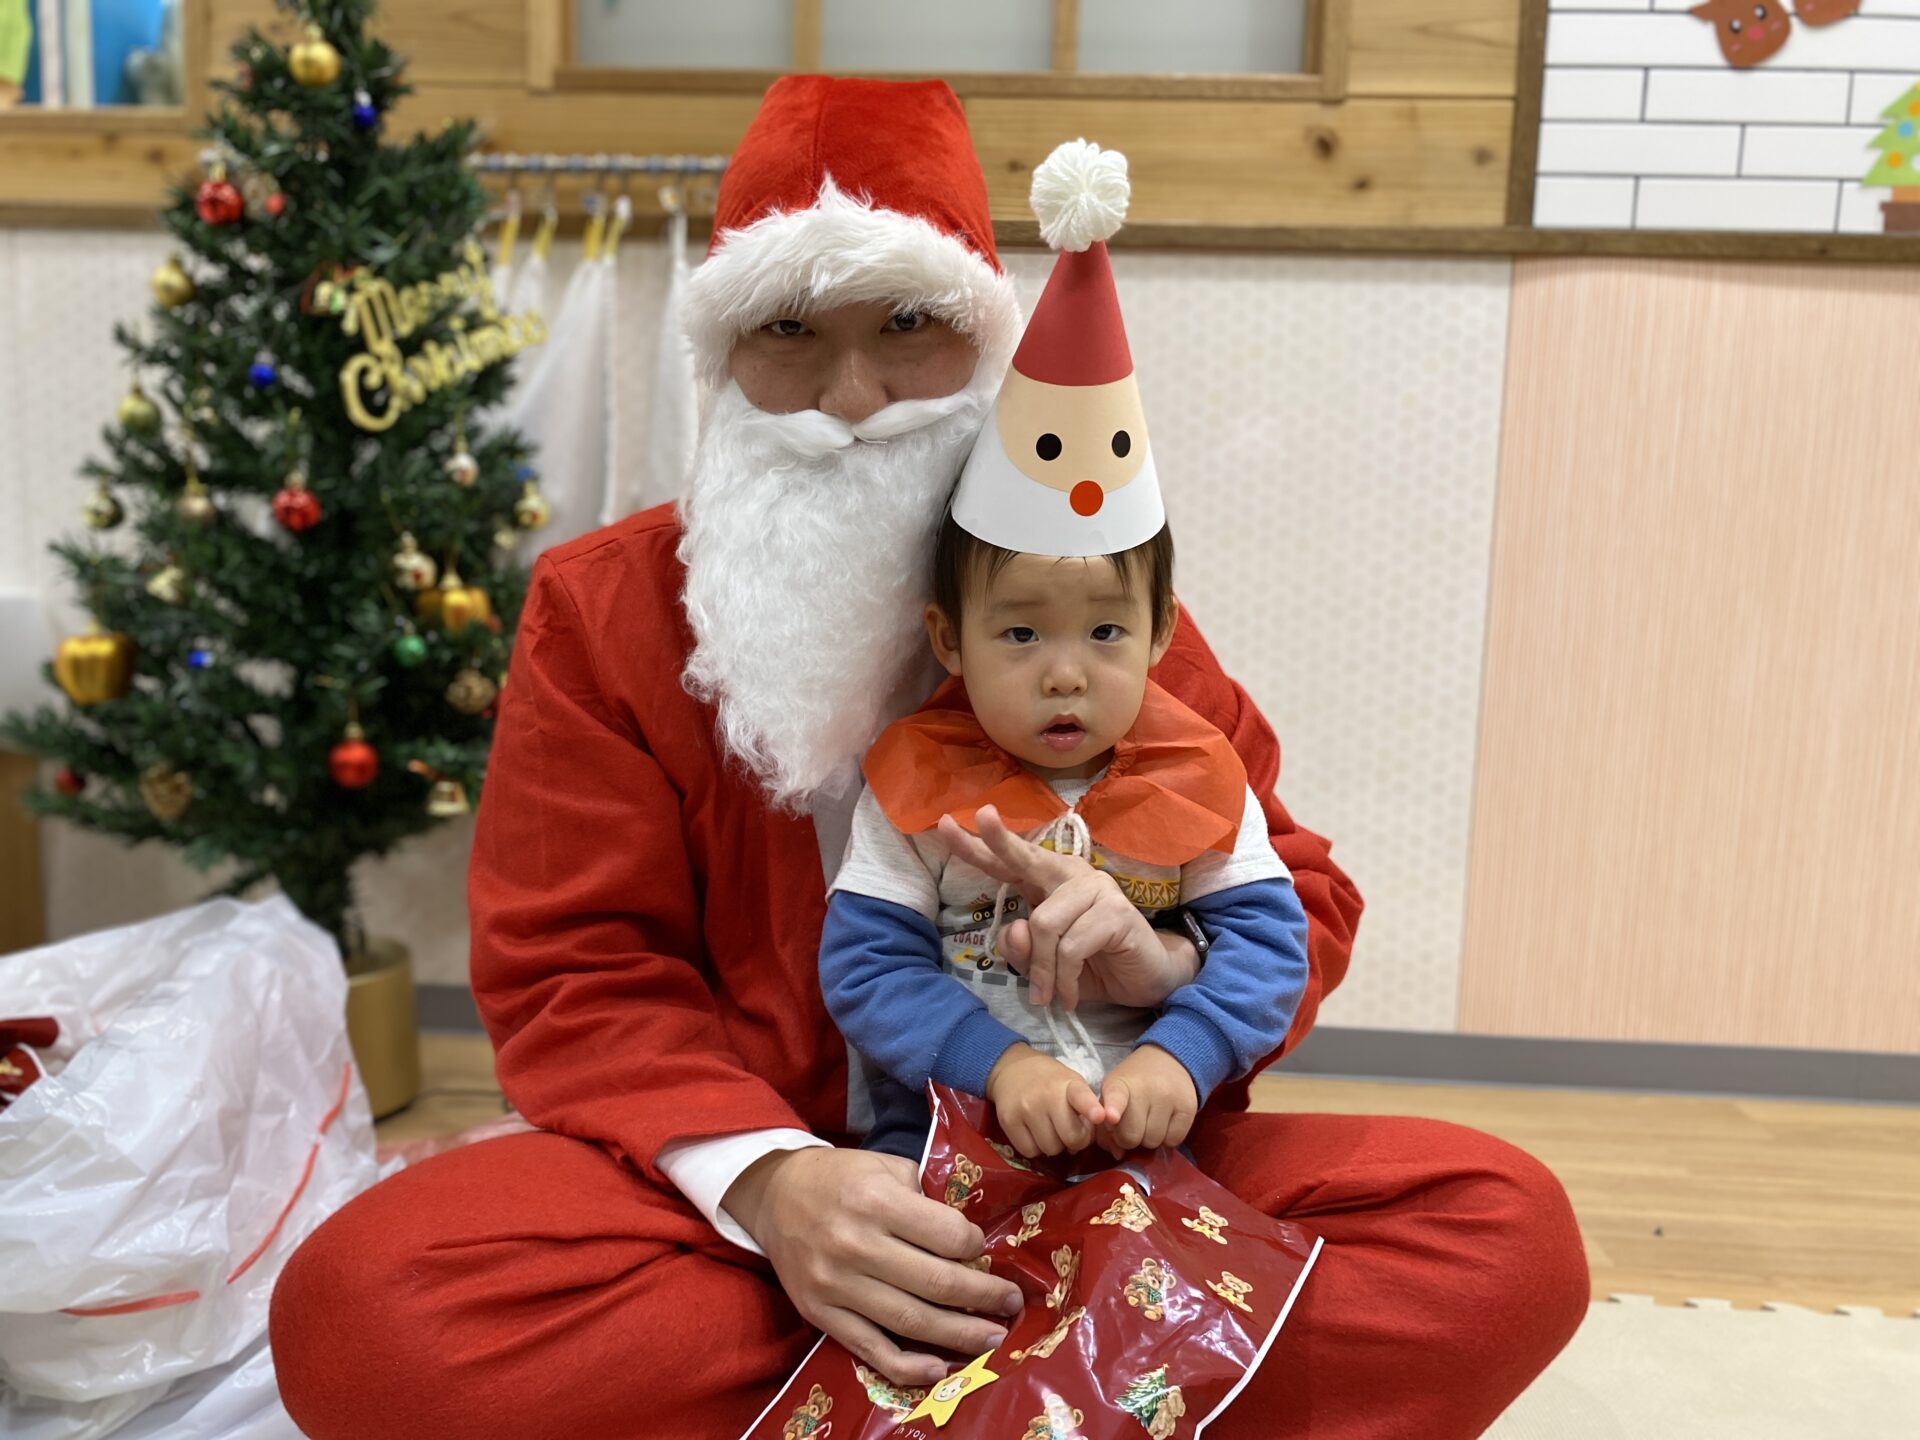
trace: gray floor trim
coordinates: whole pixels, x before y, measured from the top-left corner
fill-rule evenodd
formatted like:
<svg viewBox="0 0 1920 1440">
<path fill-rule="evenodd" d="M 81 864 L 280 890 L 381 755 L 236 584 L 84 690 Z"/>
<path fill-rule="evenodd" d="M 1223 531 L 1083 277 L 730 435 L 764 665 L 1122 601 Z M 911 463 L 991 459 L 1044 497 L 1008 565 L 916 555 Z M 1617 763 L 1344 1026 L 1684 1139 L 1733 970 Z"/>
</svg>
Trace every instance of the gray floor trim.
<svg viewBox="0 0 1920 1440">
<path fill-rule="evenodd" d="M 482 1028 L 471 991 L 466 985 L 436 984 L 420 984 L 417 988 L 417 1010 L 419 1027 L 424 1030 L 479 1032 Z"/>
<path fill-rule="evenodd" d="M 1920 1104 L 1920 1056 L 1775 1048 L 1547 1039 L 1319 1026 L 1278 1068 L 1284 1072 L 1355 1078 L 1735 1095 Z M 471 994 L 465 985 L 424 984 L 419 987 L 419 1025 L 427 1030 L 478 1031 L 481 1027 Z"/>
<path fill-rule="evenodd" d="M 1344 1077 L 1905 1103 L 1920 1103 L 1920 1056 L 1780 1048 L 1531 1038 L 1449 1033 L 1429 1033 L 1318 1026 L 1278 1068 L 1282 1071 Z"/>
</svg>

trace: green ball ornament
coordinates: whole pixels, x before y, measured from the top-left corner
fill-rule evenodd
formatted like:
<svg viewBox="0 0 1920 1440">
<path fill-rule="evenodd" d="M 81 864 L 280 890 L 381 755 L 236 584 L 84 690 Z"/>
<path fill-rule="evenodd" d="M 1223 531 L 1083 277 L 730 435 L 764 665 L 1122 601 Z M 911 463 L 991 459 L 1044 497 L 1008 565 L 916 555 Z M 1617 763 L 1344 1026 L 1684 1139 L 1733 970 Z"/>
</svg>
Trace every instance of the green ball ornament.
<svg viewBox="0 0 1920 1440">
<path fill-rule="evenodd" d="M 396 638 L 392 648 L 395 659 L 403 667 L 409 669 L 416 668 L 426 660 L 428 653 L 427 643 L 423 637 L 417 634 L 405 634 Z"/>
</svg>

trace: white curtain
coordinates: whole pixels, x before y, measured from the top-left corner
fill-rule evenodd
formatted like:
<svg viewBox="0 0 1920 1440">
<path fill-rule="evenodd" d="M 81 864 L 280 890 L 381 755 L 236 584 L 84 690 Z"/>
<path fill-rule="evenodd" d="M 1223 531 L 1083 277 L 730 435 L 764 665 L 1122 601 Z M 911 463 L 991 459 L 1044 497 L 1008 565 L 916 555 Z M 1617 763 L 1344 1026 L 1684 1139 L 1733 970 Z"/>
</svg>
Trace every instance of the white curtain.
<svg viewBox="0 0 1920 1440">
<path fill-rule="evenodd" d="M 684 304 L 688 274 L 687 249 L 688 220 L 685 207 L 671 190 L 662 190 L 662 203 L 669 213 L 667 229 L 667 286 L 655 350 L 653 384 L 641 463 L 617 467 L 611 478 L 603 524 L 680 497 L 692 464 L 698 428 L 698 396 L 694 351 L 684 325 Z"/>
</svg>

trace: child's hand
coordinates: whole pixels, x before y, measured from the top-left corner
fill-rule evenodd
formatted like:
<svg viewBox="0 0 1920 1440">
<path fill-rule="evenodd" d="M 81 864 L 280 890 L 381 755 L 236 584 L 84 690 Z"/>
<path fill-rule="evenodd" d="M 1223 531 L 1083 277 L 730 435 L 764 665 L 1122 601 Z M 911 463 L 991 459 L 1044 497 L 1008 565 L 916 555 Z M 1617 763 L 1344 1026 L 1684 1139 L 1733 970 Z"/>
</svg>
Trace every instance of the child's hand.
<svg viewBox="0 0 1920 1440">
<path fill-rule="evenodd" d="M 994 1065 L 986 1083 L 986 1094 L 1015 1149 L 1026 1158 L 1083 1150 L 1093 1141 L 1094 1128 L 1108 1119 L 1103 1107 L 1084 1078 L 1060 1062 L 1022 1043 L 1011 1046 Z"/>
<path fill-rule="evenodd" d="M 1106 1072 L 1101 1098 L 1105 1118 L 1099 1123 L 1099 1143 L 1117 1158 L 1134 1149 L 1179 1145 L 1187 1136 L 1199 1109 L 1197 1091 L 1189 1072 L 1173 1055 L 1153 1044 L 1142 1045 Z"/>
</svg>

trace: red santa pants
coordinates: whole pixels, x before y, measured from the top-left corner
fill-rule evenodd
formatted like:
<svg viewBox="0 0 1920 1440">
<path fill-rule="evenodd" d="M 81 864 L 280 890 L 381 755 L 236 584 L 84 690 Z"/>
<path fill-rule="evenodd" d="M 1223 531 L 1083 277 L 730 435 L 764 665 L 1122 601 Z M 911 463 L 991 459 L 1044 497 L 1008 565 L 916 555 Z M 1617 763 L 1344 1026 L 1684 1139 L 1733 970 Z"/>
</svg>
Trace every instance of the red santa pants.
<svg viewBox="0 0 1920 1440">
<path fill-rule="evenodd" d="M 282 1395 L 293 1418 L 314 1440 L 544 1440 L 621 1440 L 621 1436 L 736 1440 L 806 1353 L 815 1336 L 786 1300 L 766 1262 L 723 1241 L 678 1193 L 659 1190 L 588 1143 L 537 1132 L 493 1140 L 423 1161 L 359 1197 L 319 1229 L 294 1256 L 272 1297 L 271 1336 Z M 1281 1335 L 1255 1378 L 1208 1432 L 1208 1439 L 1453 1440 L 1477 1436 L 1560 1350 L 1584 1316 L 1590 1290 L 1581 1239 L 1561 1186 L 1539 1162 L 1495 1138 L 1424 1119 L 1237 1114 L 1212 1121 L 1190 1142 L 1200 1166 L 1253 1205 L 1321 1232 L 1328 1242 Z"/>
</svg>

